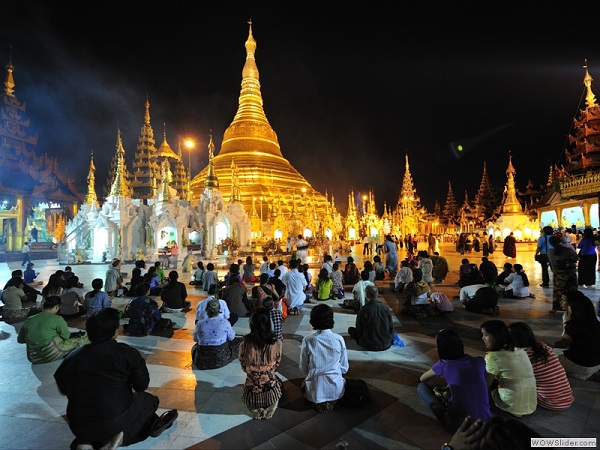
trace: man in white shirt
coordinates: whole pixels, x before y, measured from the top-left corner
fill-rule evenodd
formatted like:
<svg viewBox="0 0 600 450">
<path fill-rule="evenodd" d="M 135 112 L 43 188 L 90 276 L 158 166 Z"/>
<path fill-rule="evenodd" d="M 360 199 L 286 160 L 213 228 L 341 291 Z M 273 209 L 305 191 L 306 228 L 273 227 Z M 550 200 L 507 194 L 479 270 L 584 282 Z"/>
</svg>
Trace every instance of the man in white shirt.
<svg viewBox="0 0 600 450">
<path fill-rule="evenodd" d="M 269 271 L 269 260 L 267 256 L 263 256 L 263 261 L 260 266 L 259 270 L 259 274 L 266 273 Z"/>
<path fill-rule="evenodd" d="M 283 275 L 281 279 L 286 288 L 286 293 L 285 297 L 289 311 L 293 314 L 297 314 L 302 307 L 306 299 L 305 289 L 307 285 L 307 281 L 303 274 L 297 270 L 300 260 L 296 259 L 292 259 L 290 262 L 290 266 L 291 270 Z"/>
<path fill-rule="evenodd" d="M 330 275 L 333 269 L 332 255 L 325 255 L 324 259 L 324 263 L 322 264 L 321 269 L 325 268 L 328 272 L 328 276 Z"/>
<path fill-rule="evenodd" d="M 470 300 L 473 299 L 477 291 L 481 288 L 487 286 L 484 284 L 475 284 L 471 285 L 465 286 L 461 288 L 459 294 L 459 298 L 461 302 L 465 302 Z"/>
<path fill-rule="evenodd" d="M 365 301 L 366 297 L 365 290 L 367 286 L 374 286 L 373 282 L 369 281 L 369 272 L 364 269 L 361 273 L 361 279 L 354 286 L 352 291 L 354 298 L 354 309 L 357 311 L 365 305 Z"/>
<path fill-rule="evenodd" d="M 23 255 L 23 260 L 21 266 L 25 266 L 26 263 L 31 263 L 30 256 L 30 250 L 29 243 L 27 240 L 23 245 L 21 251 Z"/>
<path fill-rule="evenodd" d="M 205 299 L 199 302 L 197 306 L 196 318 L 195 323 L 197 323 L 200 321 L 206 320 L 208 317 L 206 310 L 209 301 L 217 298 L 213 295 L 210 295 Z M 238 318 L 237 314 L 231 313 L 229 309 L 225 300 L 219 299 L 220 309 L 219 315 L 222 316 L 229 321 L 232 326 L 237 322 Z"/>
<path fill-rule="evenodd" d="M 280 271 L 280 276 L 282 277 L 288 272 L 288 268 L 284 265 L 284 261 L 282 260 L 278 260 L 278 265 L 277 267 Z"/>
<path fill-rule="evenodd" d="M 309 247 L 308 243 L 303 237 L 300 233 L 298 236 L 298 240 L 296 242 L 297 256 L 301 261 L 302 263 L 306 263 L 307 261 L 308 247 Z"/>
</svg>

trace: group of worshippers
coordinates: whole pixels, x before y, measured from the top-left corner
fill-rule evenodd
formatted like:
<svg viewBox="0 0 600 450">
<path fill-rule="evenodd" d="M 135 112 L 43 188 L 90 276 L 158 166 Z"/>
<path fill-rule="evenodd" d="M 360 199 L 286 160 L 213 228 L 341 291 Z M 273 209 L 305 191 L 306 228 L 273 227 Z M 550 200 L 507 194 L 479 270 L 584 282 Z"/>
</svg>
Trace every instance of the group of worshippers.
<svg viewBox="0 0 600 450">
<path fill-rule="evenodd" d="M 573 403 L 574 397 L 569 378 L 588 379 L 600 370 L 600 350 L 596 344 L 600 334 L 600 323 L 596 318 L 592 301 L 579 291 L 568 291 L 563 300 L 568 315 L 561 340 L 567 349 L 558 355 L 551 346 L 537 339 L 531 327 L 526 322 L 514 322 L 509 325 L 498 319 L 486 320 L 480 327 L 483 342 L 487 350 L 484 357 L 474 357 L 465 353 L 462 340 L 453 329 L 442 329 L 437 333 L 436 341 L 439 360 L 421 375 L 417 391 L 422 400 L 431 410 L 440 423 L 452 434 L 459 428 L 467 416 L 486 424 L 494 416 L 516 417 L 520 418 L 534 413 L 538 407 L 556 411 L 567 410 Z"/>
</svg>

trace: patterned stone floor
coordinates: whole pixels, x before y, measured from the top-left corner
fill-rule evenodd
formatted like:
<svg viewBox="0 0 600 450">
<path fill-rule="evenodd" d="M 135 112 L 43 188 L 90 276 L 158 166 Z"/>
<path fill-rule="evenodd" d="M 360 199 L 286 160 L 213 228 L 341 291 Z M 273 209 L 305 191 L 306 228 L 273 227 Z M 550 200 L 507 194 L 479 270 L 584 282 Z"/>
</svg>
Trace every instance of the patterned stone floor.
<svg viewBox="0 0 600 450">
<path fill-rule="evenodd" d="M 299 316 L 289 316 L 284 323 L 284 356 L 279 373 L 285 384 L 284 396 L 274 417 L 267 421 L 254 421 L 240 399 L 244 375 L 237 361 L 217 370 L 201 371 L 192 369 L 190 352 L 193 342 L 194 311 L 166 315 L 175 321 L 177 329 L 168 336 L 151 336 L 140 338 L 120 336 L 119 340 L 138 348 L 146 358 L 151 375 L 150 390 L 160 397 L 159 412 L 173 408 L 179 409 L 179 417 L 174 426 L 159 436 L 128 447 L 134 449 L 164 448 L 169 449 L 379 449 L 437 449 L 449 437 L 418 397 L 416 391 L 419 375 L 437 359 L 434 337 L 438 329 L 452 327 L 462 336 L 468 353 L 476 356 L 485 354 L 478 326 L 490 317 L 466 312 L 455 299 L 455 311 L 448 315 L 419 320 L 397 314 L 395 329 L 407 345 L 377 353 L 362 351 L 348 337 L 347 328 L 354 324 L 355 315 L 340 308 L 336 302 L 330 301 L 335 310 L 335 331 L 345 336 L 350 362 L 349 376 L 364 378 L 369 384 L 375 401 L 363 410 L 351 410 L 339 407 L 329 414 L 319 415 L 302 400 L 299 386 L 302 378 L 297 365 L 301 339 L 312 331 L 307 319 L 311 304 Z M 73 437 L 65 420 L 66 398 L 58 392 L 53 375 L 60 362 L 34 366 L 27 361 L 24 347 L 15 341 L 21 324 L 10 325 L 0 321 L 0 360 L 1 364 L 0 391 L 0 449 L 67 449 Z M 600 382 L 571 380 L 575 395 L 575 404 L 565 412 L 553 412 L 539 408 L 534 414 L 522 420 L 545 437 L 600 437 Z M 532 326 L 538 338 L 550 344 L 556 341 L 561 332 L 561 315 L 549 313 L 552 290 L 539 288 L 541 272 L 534 260 L 532 246 L 520 245 L 515 262 L 523 264 L 530 279 L 535 299 L 501 300 L 499 318 L 508 322 L 525 320 Z M 449 260 L 451 272 L 443 284 L 434 287 L 451 297 L 457 294 L 458 267 L 463 256 L 455 252 L 450 244 L 443 244 L 441 253 Z M 88 289 L 94 277 L 104 278 L 106 264 L 73 265 L 74 271 Z M 54 261 L 35 261 L 40 280 L 45 280 L 56 270 L 65 268 Z M 379 284 L 384 300 L 398 313 L 398 299 L 387 282 Z M 4 284 L 19 263 L 0 264 L 0 280 Z M 236 333 L 242 335 L 248 332 L 248 318 L 241 318 L 235 326 Z M 189 294 L 194 305 L 206 295 L 189 285 Z M 498 250 L 490 258 L 500 268 L 507 259 Z M 600 290 L 586 289 L 586 293 L 597 303 Z M 481 261 L 481 253 L 469 253 L 464 256 L 477 263 Z M 191 274 L 181 273 L 181 280 L 187 284 Z M 132 266 L 126 266 L 123 271 L 131 273 Z M 77 327 L 81 323 L 71 322 L 70 326 Z"/>
</svg>

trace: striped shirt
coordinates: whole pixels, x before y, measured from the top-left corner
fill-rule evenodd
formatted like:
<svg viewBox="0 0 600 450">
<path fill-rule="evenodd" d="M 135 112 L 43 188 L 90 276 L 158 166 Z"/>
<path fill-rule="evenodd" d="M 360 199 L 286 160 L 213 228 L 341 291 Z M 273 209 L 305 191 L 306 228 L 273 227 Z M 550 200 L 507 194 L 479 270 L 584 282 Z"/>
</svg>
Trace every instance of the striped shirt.
<svg viewBox="0 0 600 450">
<path fill-rule="evenodd" d="M 540 359 L 534 361 L 533 351 L 530 347 L 524 348 L 531 362 L 536 380 L 538 405 L 550 410 L 564 410 L 570 407 L 574 400 L 573 393 L 564 369 L 557 356 L 549 346 L 542 342 L 539 343 L 547 350 L 549 360 L 545 363 Z"/>
</svg>

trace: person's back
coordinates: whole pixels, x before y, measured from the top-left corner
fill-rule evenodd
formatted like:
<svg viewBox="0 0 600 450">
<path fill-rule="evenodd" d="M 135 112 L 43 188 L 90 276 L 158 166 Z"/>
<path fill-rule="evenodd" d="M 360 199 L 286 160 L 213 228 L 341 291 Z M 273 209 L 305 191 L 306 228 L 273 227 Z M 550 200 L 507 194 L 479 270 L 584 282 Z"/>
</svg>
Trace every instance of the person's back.
<svg viewBox="0 0 600 450">
<path fill-rule="evenodd" d="M 106 292 L 102 291 L 103 285 L 103 280 L 99 278 L 92 280 L 92 286 L 93 290 L 85 294 L 84 305 L 86 312 L 86 317 L 89 318 L 95 313 L 103 309 L 107 308 L 111 306 L 111 300 Z"/>
<path fill-rule="evenodd" d="M 354 308 L 357 310 L 364 306 L 365 302 L 365 291 L 366 287 L 370 285 L 375 285 L 369 281 L 369 274 L 367 271 L 363 271 L 360 276 L 361 276 L 361 280 L 356 283 L 353 288 L 352 292 L 354 296 Z"/>
<path fill-rule="evenodd" d="M 348 262 L 344 269 L 343 278 L 344 284 L 348 285 L 349 284 L 353 285 L 357 283 L 360 279 L 360 275 L 358 269 L 354 263 L 352 258 L 348 256 Z"/>
<path fill-rule="evenodd" d="M 202 290 L 209 292 L 210 287 L 214 285 L 216 288 L 217 280 L 217 276 L 215 272 L 214 271 L 214 266 L 211 262 L 207 265 L 207 269 L 203 276 L 203 279 Z"/>
<path fill-rule="evenodd" d="M 359 345 L 367 350 L 374 351 L 380 351 L 385 350 L 391 347 L 393 340 L 393 321 L 390 308 L 377 299 L 377 288 L 369 285 L 366 289 L 367 303 L 359 310 L 356 320 L 356 326 L 354 330 L 349 329 L 349 334 L 356 340 Z"/>
<path fill-rule="evenodd" d="M 249 311 L 247 307 L 249 304 L 246 287 L 241 285 L 240 284 L 230 280 L 231 284 L 227 286 L 223 289 L 222 298 L 227 304 L 230 311 L 243 318 Z"/>
</svg>

